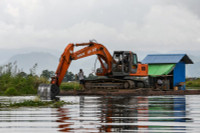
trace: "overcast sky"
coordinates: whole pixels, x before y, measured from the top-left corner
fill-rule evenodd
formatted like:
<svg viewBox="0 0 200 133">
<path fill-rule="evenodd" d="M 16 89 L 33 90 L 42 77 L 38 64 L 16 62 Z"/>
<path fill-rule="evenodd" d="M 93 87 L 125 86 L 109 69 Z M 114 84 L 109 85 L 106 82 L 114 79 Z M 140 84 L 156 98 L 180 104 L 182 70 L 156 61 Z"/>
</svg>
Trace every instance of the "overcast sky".
<svg viewBox="0 0 200 133">
<path fill-rule="evenodd" d="M 124 50 L 159 51 L 163 52 L 187 50 L 190 51 L 196 51 L 200 50 L 200 0 L 0 0 L 0 48 L 13 48 L 36 47 L 41 47 L 62 50 L 69 42 L 77 43 L 86 42 L 91 39 L 95 39 L 100 43 L 104 44 L 110 50 Z"/>
</svg>

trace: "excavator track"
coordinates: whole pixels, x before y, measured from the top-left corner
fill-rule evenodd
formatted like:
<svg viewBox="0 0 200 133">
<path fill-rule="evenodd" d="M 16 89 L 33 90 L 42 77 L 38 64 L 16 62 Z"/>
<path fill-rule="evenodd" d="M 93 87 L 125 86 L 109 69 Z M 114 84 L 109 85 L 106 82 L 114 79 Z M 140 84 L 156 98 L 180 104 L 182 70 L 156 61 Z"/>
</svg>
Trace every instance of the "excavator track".
<svg viewBox="0 0 200 133">
<path fill-rule="evenodd" d="M 141 80 L 140 82 L 132 80 L 125 80 L 110 78 L 112 79 L 102 79 L 90 80 L 86 80 L 84 85 L 85 89 L 135 89 L 140 87 L 136 85 L 139 83 L 142 84 Z"/>
</svg>

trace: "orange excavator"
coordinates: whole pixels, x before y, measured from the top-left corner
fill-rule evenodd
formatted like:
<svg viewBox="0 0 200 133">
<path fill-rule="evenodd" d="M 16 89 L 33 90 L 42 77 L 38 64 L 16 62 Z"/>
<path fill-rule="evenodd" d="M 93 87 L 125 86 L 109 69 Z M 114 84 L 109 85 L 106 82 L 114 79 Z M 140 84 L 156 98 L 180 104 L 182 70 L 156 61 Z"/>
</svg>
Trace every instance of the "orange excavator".
<svg viewBox="0 0 200 133">
<path fill-rule="evenodd" d="M 61 56 L 59 64 L 56 71 L 56 76 L 52 77 L 51 84 L 45 85 L 47 84 L 43 84 L 39 86 L 38 90 L 39 92 L 44 89 L 45 89 L 50 92 L 51 96 L 49 97 L 53 98 L 57 95 L 59 94 L 59 87 L 71 63 L 71 61 L 76 60 L 93 55 L 97 55 L 98 59 L 100 63 L 101 67 L 96 70 L 96 75 L 102 77 L 94 80 L 86 80 L 84 84 L 85 89 L 106 89 L 110 88 L 123 89 L 128 89 L 141 88 L 148 87 L 148 65 L 146 64 L 142 64 L 138 62 L 137 55 L 134 53 L 130 51 L 114 51 L 113 55 L 112 57 L 106 47 L 101 44 L 97 43 L 93 41 L 88 42 L 90 43 L 72 44 L 73 43 L 69 44 L 68 45 Z M 79 47 L 81 46 L 85 47 L 77 51 L 74 51 L 74 47 Z"/>
</svg>

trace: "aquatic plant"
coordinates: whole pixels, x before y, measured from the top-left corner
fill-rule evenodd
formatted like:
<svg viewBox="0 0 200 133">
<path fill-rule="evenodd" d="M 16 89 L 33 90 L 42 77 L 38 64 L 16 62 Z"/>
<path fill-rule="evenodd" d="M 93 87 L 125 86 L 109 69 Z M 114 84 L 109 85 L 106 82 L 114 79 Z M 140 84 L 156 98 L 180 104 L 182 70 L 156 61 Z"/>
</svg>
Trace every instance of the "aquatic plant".
<svg viewBox="0 0 200 133">
<path fill-rule="evenodd" d="M 58 101 L 49 101 L 33 100 L 26 100 L 22 102 L 17 102 L 11 103 L 4 105 L 6 104 L 1 104 L 0 102 L 0 108 L 4 108 L 7 107 L 5 108 L 14 107 L 47 107 L 58 108 L 63 106 L 67 104 L 73 104 L 72 102 Z"/>
</svg>

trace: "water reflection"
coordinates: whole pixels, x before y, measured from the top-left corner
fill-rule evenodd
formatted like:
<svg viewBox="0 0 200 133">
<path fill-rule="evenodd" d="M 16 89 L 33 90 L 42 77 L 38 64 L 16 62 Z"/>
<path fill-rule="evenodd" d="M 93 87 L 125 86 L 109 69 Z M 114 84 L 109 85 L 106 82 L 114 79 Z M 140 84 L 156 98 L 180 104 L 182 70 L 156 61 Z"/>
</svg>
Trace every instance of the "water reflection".
<svg viewBox="0 0 200 133">
<path fill-rule="evenodd" d="M 70 125 L 74 125 L 72 124 L 74 123 L 66 122 L 72 118 L 70 117 L 68 117 L 68 109 L 66 108 L 59 108 L 57 111 L 59 112 L 57 116 L 58 118 L 59 119 L 55 121 L 61 124 L 57 127 L 61 129 L 59 131 L 65 132 L 69 132 L 71 129 L 69 127 Z"/>
<path fill-rule="evenodd" d="M 9 109 L 5 108 L 1 108 L 0 113 L 0 132 L 40 132 L 44 133 L 57 132 L 137 132 L 141 133 L 146 132 L 199 132 L 200 128 L 200 103 L 199 105 L 200 98 L 197 94 L 196 96 L 169 96 L 129 97 L 116 97 L 112 96 L 98 97 L 85 96 L 79 97 L 61 97 L 61 100 L 68 101 L 72 101 L 78 103 L 71 105 L 66 105 L 61 108 L 11 108 Z M 24 99 L 28 100 L 28 97 L 16 97 L 12 98 L 8 97 L 0 97 L 0 102 L 7 102 L 11 99 L 20 101 Z"/>
<path fill-rule="evenodd" d="M 161 131 L 185 130 L 187 127 L 180 125 L 175 124 L 171 122 L 186 122 L 186 103 L 185 96 L 177 97 L 115 97 L 109 96 L 111 97 L 80 97 L 79 105 L 77 108 L 77 110 L 68 108 L 62 108 L 58 109 L 59 114 L 57 122 L 60 123 L 59 127 L 59 131 L 68 132 L 68 131 L 97 132 L 123 132 L 128 131 L 126 132 L 141 131 L 141 132 L 148 131 L 153 131 L 157 130 Z M 73 111 L 73 116 L 69 116 Z"/>
<path fill-rule="evenodd" d="M 185 126 L 181 126 L 183 125 L 177 126 L 179 125 L 172 122 L 185 122 L 186 118 L 186 108 L 185 96 L 182 96 L 182 97 L 175 98 L 177 97 L 169 98 L 160 98 L 152 97 L 154 98 L 149 98 L 149 112 L 150 110 L 149 117 L 149 121 L 152 122 L 160 122 L 159 127 L 158 125 L 148 126 L 148 129 L 151 130 L 172 130 L 185 130 L 186 128 Z M 164 121 L 166 124 L 167 125 L 162 124 Z M 171 123 L 171 124 L 169 123 L 170 121 Z M 165 126 L 162 126 L 163 125 Z"/>
</svg>

